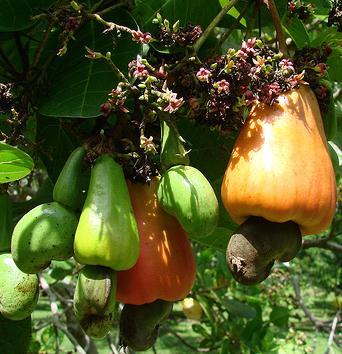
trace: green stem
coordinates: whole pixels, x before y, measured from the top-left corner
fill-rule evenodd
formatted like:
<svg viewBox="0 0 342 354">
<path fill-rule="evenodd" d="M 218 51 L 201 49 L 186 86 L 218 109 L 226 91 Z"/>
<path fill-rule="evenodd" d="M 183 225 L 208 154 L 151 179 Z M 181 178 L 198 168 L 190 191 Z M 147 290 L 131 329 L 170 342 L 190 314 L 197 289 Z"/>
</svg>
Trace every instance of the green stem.
<svg viewBox="0 0 342 354">
<path fill-rule="evenodd" d="M 218 24 L 230 9 L 236 4 L 238 0 L 230 0 L 227 5 L 224 7 L 222 9 L 218 14 L 212 21 L 205 30 L 194 45 L 194 52 L 198 52 L 213 30 Z"/>
<path fill-rule="evenodd" d="M 94 14 L 92 14 L 86 13 L 86 15 L 89 19 L 93 19 L 107 27 L 107 30 L 105 31 L 110 31 L 114 30 L 121 31 L 129 33 L 132 33 L 133 30 L 125 26 L 119 25 L 113 22 L 110 22 L 103 19 L 98 13 Z"/>
<path fill-rule="evenodd" d="M 104 56 L 105 60 L 108 62 L 115 74 L 119 79 L 121 81 L 127 84 L 127 85 L 131 85 L 130 84 L 128 80 L 125 76 L 110 58 Z"/>
<path fill-rule="evenodd" d="M 37 49 L 32 63 L 32 67 L 33 67 L 37 66 L 43 51 L 47 43 L 54 21 L 50 21 L 45 32 L 44 36 Z"/>
</svg>

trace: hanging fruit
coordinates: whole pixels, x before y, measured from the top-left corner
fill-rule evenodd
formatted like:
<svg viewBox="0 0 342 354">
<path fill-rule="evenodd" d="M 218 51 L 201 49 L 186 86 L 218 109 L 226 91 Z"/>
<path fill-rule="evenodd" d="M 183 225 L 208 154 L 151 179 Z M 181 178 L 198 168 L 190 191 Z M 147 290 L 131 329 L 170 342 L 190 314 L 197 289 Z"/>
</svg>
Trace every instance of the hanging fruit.
<svg viewBox="0 0 342 354">
<path fill-rule="evenodd" d="M 112 269 L 100 266 L 85 266 L 80 272 L 78 278 L 74 295 L 74 309 L 76 317 L 79 321 L 82 328 L 90 337 L 97 338 L 103 338 L 109 331 L 112 327 L 116 301 L 115 302 L 116 284 L 116 274 Z"/>
<path fill-rule="evenodd" d="M 85 150 L 83 147 L 79 147 L 73 151 L 67 160 L 58 178 L 53 190 L 53 197 L 54 201 L 58 202 L 75 210 L 80 209 L 83 201 L 82 188 L 82 176 L 83 162 L 85 155 Z"/>
<path fill-rule="evenodd" d="M 171 312 L 173 306 L 172 302 L 169 302 L 161 300 L 154 301 L 154 302 L 142 305 L 132 305 L 128 304 L 124 305 L 123 309 L 120 316 L 120 338 L 123 346 L 127 346 L 136 351 L 144 351 L 153 346 L 157 339 L 160 325 L 167 319 Z"/>
<path fill-rule="evenodd" d="M 91 178 L 87 197 L 81 214 L 76 233 L 74 244 L 75 258 L 79 263 L 93 265 L 100 265 L 109 267 L 115 270 L 122 270 L 131 268 L 136 262 L 139 254 L 139 239 L 137 225 L 133 212 L 122 167 L 117 163 L 108 155 L 103 155 L 96 160 L 91 172 Z"/>
<path fill-rule="evenodd" d="M 12 237 L 11 249 L 13 258 L 19 269 L 26 273 L 36 273 L 48 267 L 52 260 L 65 260 L 73 255 L 73 241 L 78 219 L 73 211 L 56 202 L 53 202 L 40 205 L 31 210 L 22 217 L 15 226 Z"/>
<path fill-rule="evenodd" d="M 196 299 L 189 297 L 185 298 L 182 302 L 182 309 L 184 314 L 187 318 L 191 320 L 200 321 L 203 311 L 201 305 Z"/>
<path fill-rule="evenodd" d="M 238 231 L 230 240 L 227 251 L 227 262 L 235 278 L 241 282 L 250 284 L 262 281 L 269 273 L 270 263 L 283 257 L 282 254 L 289 254 L 294 257 L 302 235 L 314 234 L 325 230 L 331 222 L 336 208 L 336 189 L 335 178 L 329 155 L 320 112 L 316 98 L 308 86 L 302 86 L 298 89 L 287 92 L 277 98 L 278 102 L 271 106 L 261 103 L 254 106 L 235 143 L 223 180 L 221 192 L 224 205 L 233 220 L 239 224 L 244 223 Z M 253 248 L 256 259 L 268 266 L 263 268 L 257 276 L 252 271 L 253 277 L 249 278 L 251 263 L 243 247 L 235 247 L 247 243 Z M 272 248 L 268 240 L 273 237 L 278 239 L 272 242 L 278 250 L 267 251 L 260 250 L 257 244 Z M 276 235 L 268 234 L 276 228 L 278 228 Z M 268 253 L 270 258 L 260 260 Z M 268 222 L 277 223 L 270 228 Z M 249 230 L 247 235 L 244 230 Z"/>
<path fill-rule="evenodd" d="M 189 236 L 194 238 L 199 239 L 213 232 L 217 225 L 219 214 L 218 202 L 214 191 L 207 179 L 199 170 L 191 166 L 188 166 L 189 162 L 188 154 L 183 145 L 183 140 L 179 134 L 174 124 L 163 120 L 161 122 L 162 141 L 161 158 L 161 164 L 164 171 L 158 187 L 157 197 L 161 207 L 169 214 L 175 216 L 178 221 Z"/>
<path fill-rule="evenodd" d="M 158 188 L 157 194 L 159 203 L 164 210 L 171 215 L 175 216 L 189 236 L 194 236 L 194 238 L 200 238 L 209 234 L 215 229 L 218 221 L 219 213 L 218 201 L 211 185 L 202 173 L 194 167 L 190 166 L 177 165 L 168 169 L 162 176 Z"/>
<path fill-rule="evenodd" d="M 10 253 L 2 253 L 0 256 L 0 282 L 1 286 L 0 291 L 0 314 L 4 317 L 10 320 L 14 320 L 18 321 L 27 318 L 33 311 L 36 307 L 39 295 L 39 284 L 37 275 L 23 273 L 15 264 Z"/>
<path fill-rule="evenodd" d="M 149 185 L 145 184 L 133 184 L 128 181 L 128 185 L 134 212 L 138 225 L 140 241 L 140 254 L 137 263 L 130 270 L 117 272 L 117 297 L 118 301 L 128 304 L 138 305 L 152 302 L 158 299 L 169 301 L 176 301 L 182 299 L 191 291 L 195 278 L 195 262 L 190 243 L 186 234 L 175 218 L 163 211 L 158 203 L 156 195 L 159 179 L 155 177 Z"/>
</svg>

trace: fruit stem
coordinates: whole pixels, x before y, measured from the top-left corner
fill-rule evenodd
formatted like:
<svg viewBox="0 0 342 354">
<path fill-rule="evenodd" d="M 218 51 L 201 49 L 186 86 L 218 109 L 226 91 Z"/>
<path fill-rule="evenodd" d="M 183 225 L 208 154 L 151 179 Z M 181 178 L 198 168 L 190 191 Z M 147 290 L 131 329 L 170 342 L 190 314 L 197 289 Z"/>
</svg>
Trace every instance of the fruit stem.
<svg viewBox="0 0 342 354">
<path fill-rule="evenodd" d="M 179 133 L 177 128 L 174 122 L 165 114 L 160 113 L 161 137 L 161 160 L 162 170 L 164 171 L 172 166 L 181 164 L 182 165 L 189 165 L 189 160 L 188 152 L 184 147 L 184 140 Z"/>
<path fill-rule="evenodd" d="M 279 14 L 274 0 L 264 0 L 264 2 L 269 10 L 271 14 L 273 22 L 275 27 L 279 50 L 281 52 L 285 55 L 283 56 L 288 56 L 288 51 L 284 34 Z"/>
<path fill-rule="evenodd" d="M 231 8 L 236 4 L 238 0 L 231 0 L 222 9 L 212 21 L 204 31 L 200 37 L 198 39 L 194 45 L 194 51 L 197 53 L 204 43 L 209 36 L 212 31 L 218 24 Z"/>
</svg>

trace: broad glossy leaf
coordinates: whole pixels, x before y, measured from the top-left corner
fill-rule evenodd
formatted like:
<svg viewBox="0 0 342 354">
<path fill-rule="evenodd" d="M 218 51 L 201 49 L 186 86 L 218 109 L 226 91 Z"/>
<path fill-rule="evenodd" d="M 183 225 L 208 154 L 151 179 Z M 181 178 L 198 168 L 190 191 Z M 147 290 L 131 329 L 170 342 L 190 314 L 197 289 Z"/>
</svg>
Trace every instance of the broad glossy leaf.
<svg viewBox="0 0 342 354">
<path fill-rule="evenodd" d="M 287 327 L 288 325 L 289 313 L 289 309 L 286 307 L 279 306 L 277 307 L 273 307 L 272 311 L 270 315 L 270 321 L 274 324 L 279 327 Z"/>
<path fill-rule="evenodd" d="M 203 238 L 196 238 L 193 234 L 190 238 L 202 244 L 219 250 L 223 252 L 225 252 L 229 238 L 233 232 L 234 231 L 224 227 L 216 227 L 214 231 L 209 235 Z"/>
<path fill-rule="evenodd" d="M 31 316 L 25 319 L 20 321 L 13 321 L 6 319 L 0 315 L 0 354 L 27 354 L 31 338 Z"/>
<path fill-rule="evenodd" d="M 328 66 L 328 71 L 331 81 L 336 81 L 341 82 L 342 80 L 342 72 L 341 68 L 342 56 L 342 48 L 334 48 L 332 53 L 329 57 L 327 62 Z"/>
<path fill-rule="evenodd" d="M 34 22 L 32 19 L 33 16 L 43 12 L 41 11 L 47 8 L 55 1 L 51 0 L 0 0 L 0 32 L 20 31 L 32 25 Z"/>
<path fill-rule="evenodd" d="M 253 28 L 259 28 L 258 14 L 256 11 L 256 2 L 249 2 L 248 8 L 244 16 L 244 20 L 247 26 L 251 26 L 252 22 L 254 24 Z M 260 25 L 261 27 L 273 25 L 272 16 L 271 18 L 270 13 L 266 6 L 259 6 L 260 16 Z M 280 15 L 286 16 L 287 12 L 287 0 L 277 0 L 276 3 L 277 9 Z M 239 0 L 232 10 L 229 11 L 228 14 L 234 17 L 233 13 L 237 11 L 239 13 L 245 8 L 247 1 L 243 1 Z M 222 7 L 226 5 L 230 0 L 219 0 Z M 241 21 L 242 25 L 244 23 Z"/>
<path fill-rule="evenodd" d="M 157 25 L 153 25 L 152 21 L 158 12 L 162 15 L 163 18 L 167 18 L 170 21 L 171 25 L 178 20 L 179 20 L 182 27 L 190 22 L 194 25 L 200 24 L 203 30 L 220 11 L 221 7 L 218 0 L 211 0 L 209 5 L 207 0 L 161 0 L 151 0 L 147 1 L 143 0 L 136 0 L 136 7 L 133 14 L 140 20 L 144 28 L 151 29 L 157 29 Z"/>
<path fill-rule="evenodd" d="M 332 48 L 341 46 L 339 44 L 342 39 L 342 34 L 341 32 L 337 32 L 335 28 L 333 27 L 324 27 L 326 28 L 322 28 L 322 30 L 318 31 L 313 31 L 309 33 L 311 40 L 311 44 L 313 47 L 317 47 L 323 44 L 327 44 L 331 46 Z"/>
<path fill-rule="evenodd" d="M 32 158 L 26 153 L 17 148 L 4 143 L 0 142 L 0 183 L 6 183 L 18 180 L 24 177 L 32 171 L 34 164 Z"/>
<path fill-rule="evenodd" d="M 32 62 L 36 52 L 38 46 L 45 33 L 43 30 L 44 26 L 42 26 L 39 30 L 35 31 L 33 36 L 34 40 L 26 35 L 25 31 L 21 32 L 12 33 L 4 32 L 0 33 L 0 45 L 1 49 L 4 54 L 8 59 L 17 72 L 21 73 L 28 69 L 23 67 L 23 61 L 17 46 L 16 40 L 19 40 L 24 48 L 27 48 L 27 54 L 30 62 Z M 41 54 L 40 58 L 40 62 L 43 63 L 54 53 L 55 53 L 58 47 L 58 32 L 56 31 L 51 33 L 50 34 L 48 40 Z M 7 77 L 10 73 L 5 65 L 3 65 L 4 73 Z M 1 79 L 1 73 L 0 76 Z"/>
<path fill-rule="evenodd" d="M 86 26 L 82 28 L 76 37 L 76 41 L 71 43 L 67 53 L 63 56 L 55 59 L 54 70 L 50 72 L 51 82 L 51 88 L 46 96 L 41 99 L 39 109 L 40 113 L 47 116 L 80 118 L 86 118 L 95 117 L 100 115 L 100 105 L 107 100 L 108 94 L 118 81 L 111 67 L 103 60 L 92 60 L 85 57 L 86 51 L 86 46 L 93 50 L 104 54 L 110 50 L 112 54 L 112 59 L 121 70 L 126 74 L 128 62 L 135 58 L 141 47 L 132 41 L 130 35 L 122 35 L 122 38 L 117 39 L 116 34 L 102 34 L 104 28 L 91 20 Z M 107 16 L 106 19 L 112 21 L 135 28 L 136 26 L 131 17 L 126 13 L 121 11 L 116 13 L 114 17 Z"/>
<path fill-rule="evenodd" d="M 63 124 L 63 120 L 42 116 L 38 116 L 37 131 L 37 140 L 42 148 L 40 156 L 46 167 L 49 176 L 54 183 L 57 180 L 58 176 L 71 152 L 79 145 L 78 137 L 71 135 L 65 128 Z"/>
<path fill-rule="evenodd" d="M 306 45 L 310 45 L 310 38 L 302 22 L 297 18 L 292 18 L 284 23 L 283 25 L 285 29 L 288 34 L 293 40 L 298 48 L 302 48 Z"/>
<path fill-rule="evenodd" d="M 257 312 L 253 307 L 239 301 L 232 299 L 223 299 L 223 304 L 230 314 L 232 314 L 239 317 L 243 317 L 253 319 L 257 317 Z"/>
<path fill-rule="evenodd" d="M 328 0 L 310 0 L 310 3 L 315 6 L 314 13 L 316 15 L 328 15 L 329 12 L 331 7 L 332 2 Z"/>
<path fill-rule="evenodd" d="M 341 169 L 340 167 L 342 163 L 342 153 L 338 146 L 331 141 L 329 141 L 328 144 L 329 152 L 332 163 L 334 170 L 336 176 L 337 176 L 341 173 Z"/>
</svg>

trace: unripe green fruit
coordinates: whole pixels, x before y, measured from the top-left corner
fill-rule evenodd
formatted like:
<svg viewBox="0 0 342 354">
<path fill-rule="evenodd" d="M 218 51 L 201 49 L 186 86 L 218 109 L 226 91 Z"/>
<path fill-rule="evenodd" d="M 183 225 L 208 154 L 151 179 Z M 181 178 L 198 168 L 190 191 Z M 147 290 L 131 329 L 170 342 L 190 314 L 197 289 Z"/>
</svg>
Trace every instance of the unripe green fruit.
<svg viewBox="0 0 342 354">
<path fill-rule="evenodd" d="M 2 253 L 0 256 L 0 313 L 6 318 L 12 320 L 22 320 L 28 317 L 32 312 L 36 306 L 39 294 L 39 284 L 37 275 L 23 273 L 15 264 L 10 253 Z"/>
<path fill-rule="evenodd" d="M 116 274 L 112 269 L 100 266 L 86 266 L 80 271 L 74 295 L 74 308 L 75 314 L 85 332 L 90 336 L 94 338 L 102 338 L 108 333 L 112 325 L 116 301 Z"/>
<path fill-rule="evenodd" d="M 96 160 L 91 172 L 91 178 L 87 197 L 81 214 L 74 241 L 75 258 L 79 263 L 93 265 L 100 265 L 109 267 L 115 270 L 123 270 L 131 268 L 137 261 L 139 253 L 139 239 L 137 226 L 131 203 L 125 178 L 123 172 L 122 167 L 117 163 L 108 155 L 103 155 Z"/>
<path fill-rule="evenodd" d="M 203 237 L 211 233 L 216 227 L 219 215 L 219 208 L 217 199 L 212 187 L 203 174 L 198 170 L 191 166 L 178 165 L 169 169 L 163 174 L 159 184 L 157 194 L 160 205 L 166 212 L 176 217 L 179 222 L 190 237 L 199 238 Z"/>
<path fill-rule="evenodd" d="M 82 171 L 85 154 L 84 148 L 80 147 L 73 151 L 67 160 L 58 178 L 53 190 L 53 197 L 54 201 L 58 202 L 75 210 L 81 208 L 82 203 L 84 199 L 82 195 Z"/>
<path fill-rule="evenodd" d="M 52 260 L 63 260 L 67 259 L 73 255 L 73 240 L 78 221 L 75 213 L 56 202 L 43 204 L 36 207 L 24 215 L 19 221 L 14 229 L 12 239 L 12 252 L 13 258 L 19 269 L 26 273 L 36 273 L 48 267 Z"/>
</svg>

